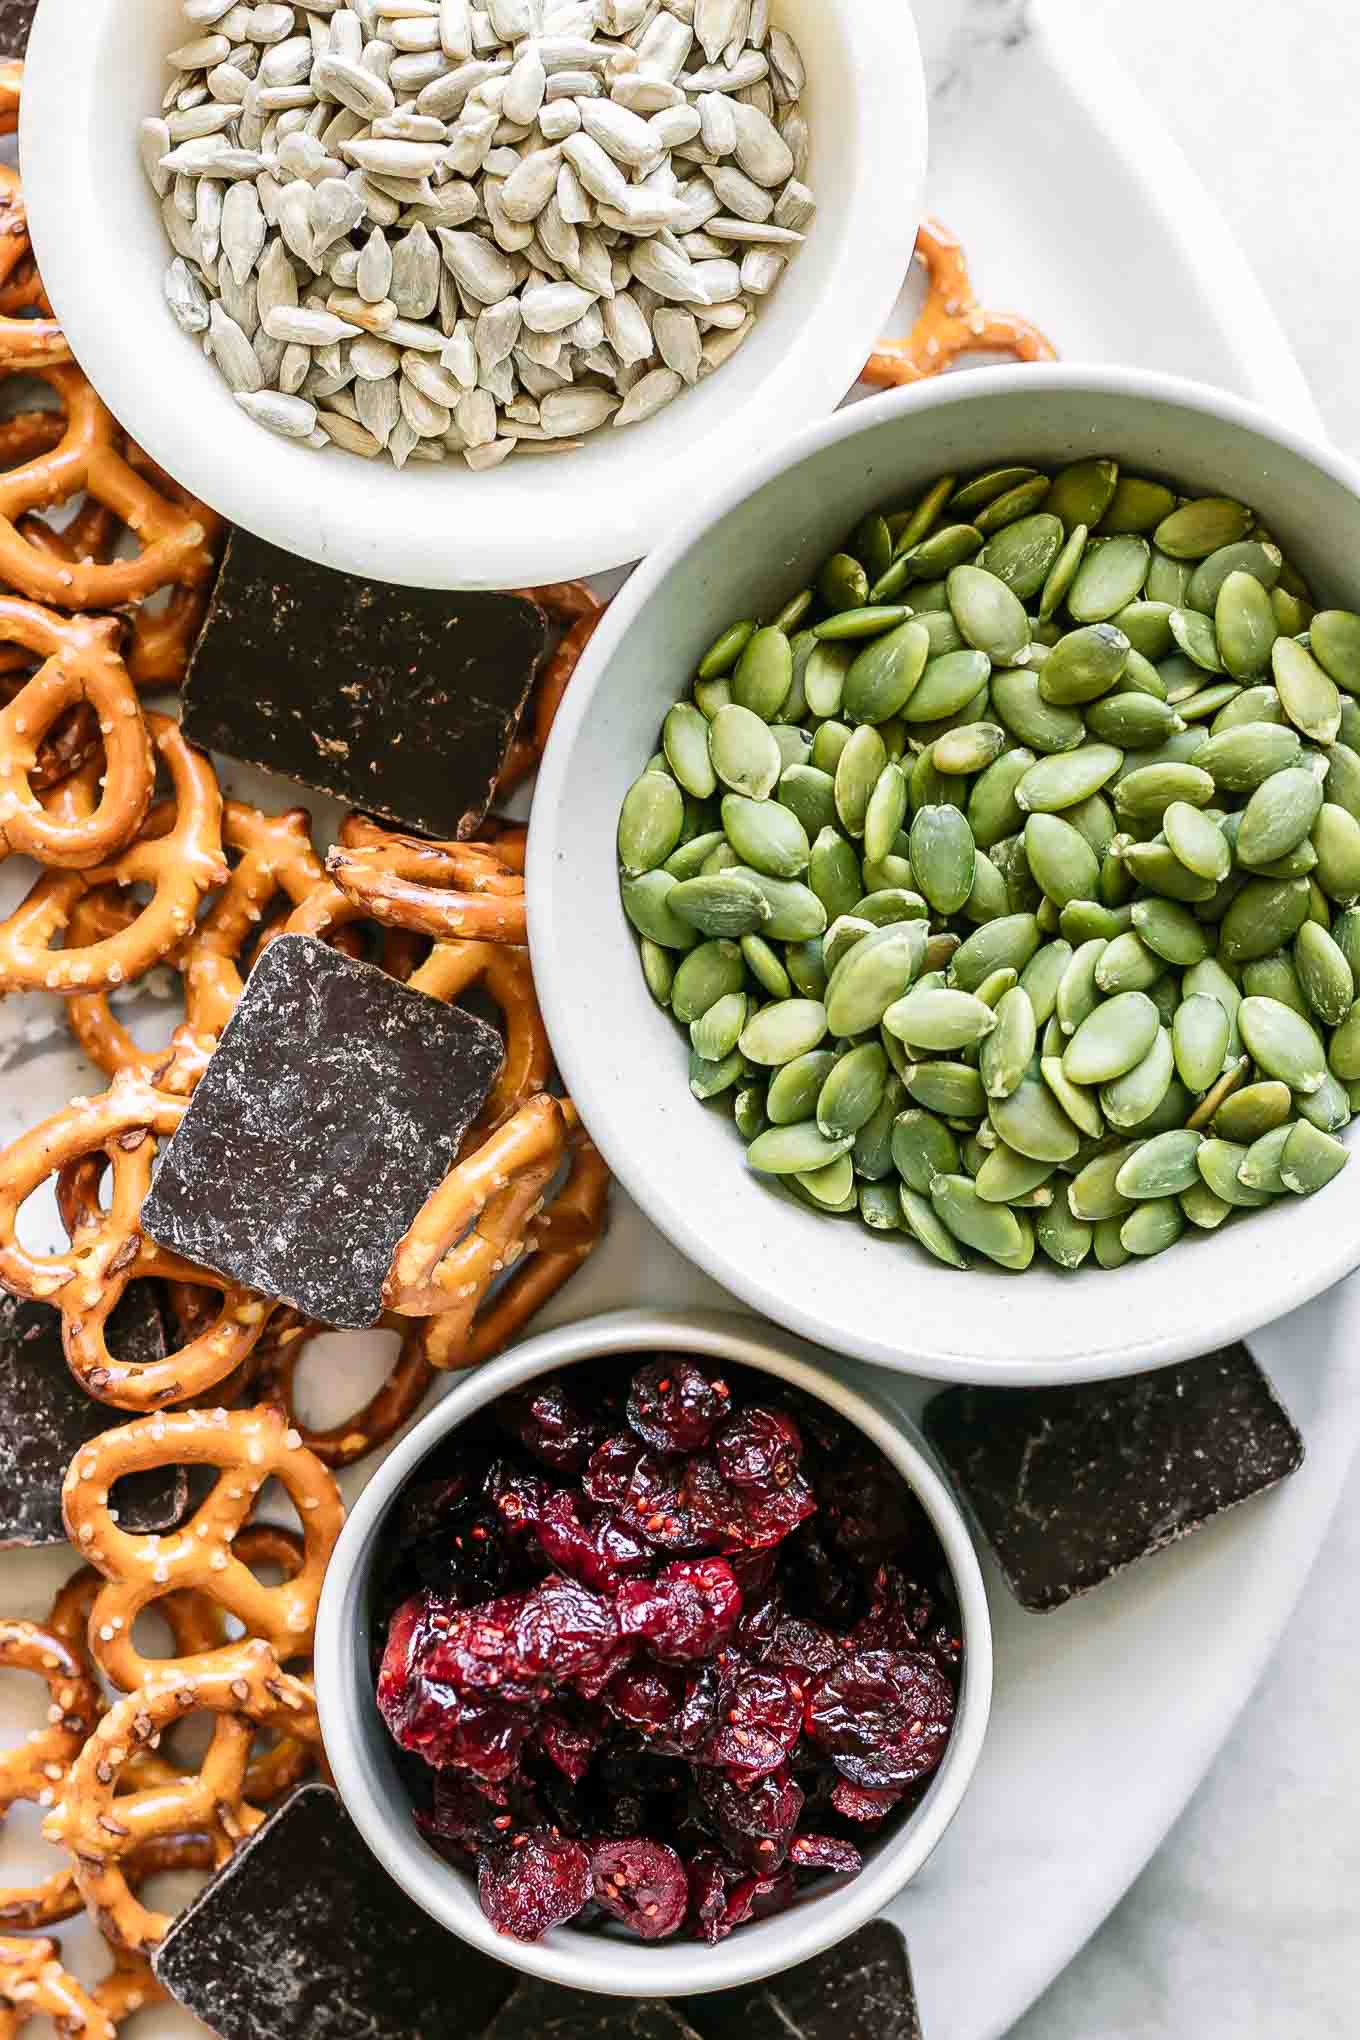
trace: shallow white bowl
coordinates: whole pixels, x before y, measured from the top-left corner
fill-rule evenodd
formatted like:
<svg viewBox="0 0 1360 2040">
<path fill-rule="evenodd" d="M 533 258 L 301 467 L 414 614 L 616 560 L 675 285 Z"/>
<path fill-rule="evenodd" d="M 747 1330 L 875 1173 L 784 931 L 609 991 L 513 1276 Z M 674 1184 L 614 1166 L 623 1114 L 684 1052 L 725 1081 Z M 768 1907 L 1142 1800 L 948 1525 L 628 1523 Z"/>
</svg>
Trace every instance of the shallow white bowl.
<svg viewBox="0 0 1360 2040">
<path fill-rule="evenodd" d="M 626 1996 L 673 1997 L 731 1988 L 790 1967 L 833 1945 L 879 1914 L 926 1861 L 958 1809 L 981 1753 L 990 1707 L 993 1660 L 984 1582 L 960 1512 L 911 1427 L 885 1403 L 843 1385 L 820 1364 L 825 1356 L 741 1318 L 718 1314 L 629 1311 L 593 1319 L 532 1339 L 459 1383 L 372 1476 L 347 1523 L 328 1570 L 318 1618 L 315 1651 L 316 1688 L 326 1752 L 343 1799 L 370 1848 L 397 1882 L 446 1929 L 511 1967 L 574 1989 Z M 601 1934 L 562 1927 L 531 1946 L 501 1936 L 481 1912 L 472 1879 L 449 1865 L 419 1836 L 394 1759 L 394 1747 L 377 1710 L 370 1666 L 370 1589 L 383 1526 L 399 1494 L 426 1455 L 478 1408 L 534 1379 L 584 1360 L 659 1351 L 694 1353 L 771 1374 L 820 1399 L 863 1432 L 908 1481 L 940 1539 L 958 1596 L 964 1646 L 963 1677 L 955 1726 L 943 1760 L 916 1812 L 886 1839 L 865 1849 L 865 1868 L 854 1878 L 805 1893 L 788 1912 L 736 1931 L 716 1948 L 675 1939 L 648 1945 L 621 1931 Z"/>
<path fill-rule="evenodd" d="M 730 1119 L 689 1096 L 684 1037 L 648 996 L 618 894 L 614 828 L 622 796 L 657 746 L 660 723 L 710 642 L 735 617 L 775 612 L 872 505 L 905 501 L 933 476 L 1016 460 L 1050 462 L 1097 454 L 1251 502 L 1324 599 L 1360 609 L 1360 475 L 1352 465 L 1237 399 L 1195 384 L 1118 368 L 1046 366 L 976 371 L 861 404 L 809 430 L 710 497 L 622 591 L 571 684 L 539 777 L 529 846 L 530 935 L 538 989 L 562 1075 L 610 1166 L 660 1229 L 707 1272 L 768 1316 L 835 1350 L 940 1379 L 1031 1385 L 1117 1376 L 1205 1351 L 1301 1304 L 1360 1263 L 1360 1168 L 1346 1171 L 1317 1198 L 1290 1199 L 1123 1270 L 1061 1274 L 1040 1259 L 1020 1277 L 987 1270 L 956 1274 L 907 1243 L 796 1207 L 747 1170 Z"/>
<path fill-rule="evenodd" d="M 600 435 L 580 452 L 549 460 L 515 457 L 494 472 L 472 473 L 461 460 L 396 469 L 330 449 L 319 453 L 279 439 L 244 416 L 197 345 L 176 327 L 162 299 L 162 277 L 173 254 L 136 152 L 138 122 L 159 108 L 167 77 L 163 54 L 186 37 L 178 0 L 42 0 L 28 51 L 20 139 L 27 210 L 44 281 L 80 364 L 123 425 L 168 472 L 223 515 L 281 546 L 340 570 L 411 585 L 470 588 L 536 584 L 604 570 L 636 559 L 682 521 L 720 479 L 798 426 L 833 409 L 858 375 L 904 278 L 920 217 L 926 152 L 926 96 L 919 48 L 907 0 L 775 0 L 774 19 L 794 33 L 807 61 L 812 154 L 808 178 L 821 207 L 812 231 L 737 357 L 646 425 Z"/>
</svg>

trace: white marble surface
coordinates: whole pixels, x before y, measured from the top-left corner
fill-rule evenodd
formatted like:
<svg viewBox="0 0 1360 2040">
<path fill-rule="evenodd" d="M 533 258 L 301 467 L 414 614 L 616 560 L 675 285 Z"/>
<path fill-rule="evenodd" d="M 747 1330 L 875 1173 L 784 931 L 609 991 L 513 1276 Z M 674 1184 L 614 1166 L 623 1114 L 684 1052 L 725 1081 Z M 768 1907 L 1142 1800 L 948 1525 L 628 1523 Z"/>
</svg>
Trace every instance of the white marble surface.
<svg viewBox="0 0 1360 2040">
<path fill-rule="evenodd" d="M 1360 1474 L 1358 1470 L 1274 1665 L 1189 1810 L 1130 1894 L 1071 1967 L 1013 2032 L 1010 2040 L 1339 2040 L 1360 2030 L 1360 1941 L 1354 1932 L 1354 1894 L 1360 1887 L 1360 1807 L 1355 1793 L 1360 1645 L 1352 1618 L 1360 1558 Z M 1360 301 L 1360 238 L 1354 209 L 1359 148 L 1353 114 L 1360 77 L 1360 12 L 1320 0 L 1087 0 L 1088 7 L 1232 224 L 1280 316 L 1336 441 L 1360 456 L 1360 382 L 1354 374 L 1354 320 Z M 941 120 L 986 118 L 969 93 L 969 56 L 1023 38 L 1027 9 L 1022 0 L 917 0 Z M 1108 255 L 1117 262 L 1119 223 L 1111 220 Z M 1168 1705 L 1174 1705 L 1174 1665 L 1167 1666 Z"/>
</svg>

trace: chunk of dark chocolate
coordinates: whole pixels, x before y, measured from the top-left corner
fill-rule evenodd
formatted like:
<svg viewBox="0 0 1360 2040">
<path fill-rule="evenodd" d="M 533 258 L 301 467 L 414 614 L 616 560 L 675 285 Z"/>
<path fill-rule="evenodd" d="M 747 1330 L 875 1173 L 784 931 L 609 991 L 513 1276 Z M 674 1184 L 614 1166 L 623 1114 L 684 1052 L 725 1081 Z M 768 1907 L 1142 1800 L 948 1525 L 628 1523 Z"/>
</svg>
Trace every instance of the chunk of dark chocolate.
<svg viewBox="0 0 1360 2040">
<path fill-rule="evenodd" d="M 25 54 L 39 0 L 0 0 L 0 59 L 22 58 Z"/>
<path fill-rule="evenodd" d="M 684 2010 L 705 2040 L 921 2040 L 922 2031 L 906 1944 L 898 1928 L 880 1918 L 822 1954 L 755 1985 L 683 2001 Z"/>
<path fill-rule="evenodd" d="M 483 2040 L 696 2040 L 694 2030 L 678 2007 L 660 1999 L 628 1999 L 574 1991 L 532 1978 L 522 1979 L 486 2033 Z"/>
<path fill-rule="evenodd" d="M 1029 1610 L 1049 1611 L 1104 1582 L 1130 1564 L 1188 1535 L 1219 1513 L 1281 1482 L 1301 1465 L 1305 1449 L 1298 1431 L 1244 1345 L 1237 1344 L 1172 1367 L 1109 1383 L 1040 1390 L 951 1389 L 931 1400 L 924 1418 L 928 1434 L 994 1551 L 1013 1594 Z"/>
<path fill-rule="evenodd" d="M 122 1413 L 90 1398 L 70 1373 L 64 1356 L 59 1314 L 51 1305 L 0 1295 L 0 1548 L 65 1545 L 61 1500 L 62 1485 L 70 1463 L 81 1446 L 125 1420 Z M 162 1531 L 177 1522 L 188 1502 L 184 1470 L 163 1468 L 127 1476 L 118 1486 L 116 1502 L 121 1527 L 133 1532 Z M 107 1334 L 110 1350 L 128 1364 L 162 1359 L 167 1351 L 165 1329 L 155 1291 L 149 1282 L 131 1283 L 108 1321 Z"/>
<path fill-rule="evenodd" d="M 315 1783 L 296 1790 L 234 1854 L 173 1925 L 153 1958 L 155 1975 L 176 2000 L 225 2040 L 465 2040 L 476 2040 L 512 1987 L 513 1973 L 447 1935 L 401 1891 L 372 1856 L 331 1788 Z"/>
<path fill-rule="evenodd" d="M 383 1286 L 395 1249 L 428 1197 L 454 1164 L 463 1138 L 485 1102 L 504 1057 L 495 1029 L 307 936 L 287 934 L 265 948 L 178 1129 L 165 1148 L 141 1221 L 150 1237 L 260 1293 L 285 1299 L 314 1319 L 348 1329 L 374 1324 L 383 1309 Z"/>
<path fill-rule="evenodd" d="M 191 661 L 183 698 L 183 733 L 194 743 L 290 777 L 397 823 L 440 838 L 470 837 L 485 815 L 546 645 L 547 619 L 536 603 L 514 594 L 423 590 L 344 575 L 279 550 L 239 528 L 230 537 L 208 612 Z"/>
</svg>

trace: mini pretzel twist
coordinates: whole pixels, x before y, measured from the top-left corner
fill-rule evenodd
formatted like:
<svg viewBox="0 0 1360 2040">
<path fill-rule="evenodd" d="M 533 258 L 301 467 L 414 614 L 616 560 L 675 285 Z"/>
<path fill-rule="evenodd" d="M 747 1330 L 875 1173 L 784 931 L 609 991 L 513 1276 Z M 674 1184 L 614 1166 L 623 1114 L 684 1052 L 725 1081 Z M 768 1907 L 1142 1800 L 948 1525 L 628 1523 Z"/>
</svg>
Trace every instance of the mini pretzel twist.
<svg viewBox="0 0 1360 2040">
<path fill-rule="evenodd" d="M 333 1472 L 358 1462 L 387 1442 L 419 1408 L 434 1376 L 429 1363 L 404 1340 L 387 1376 L 364 1405 L 341 1422 L 323 1430 L 308 1426 L 295 1407 L 295 1372 L 308 1340 L 318 1328 L 300 1320 L 276 1330 L 273 1324 L 259 1348 L 260 1370 L 255 1391 L 260 1400 L 274 1405 L 301 1438 L 304 1446 Z"/>
<path fill-rule="evenodd" d="M 71 2040 L 115 2040 L 116 2027 L 112 2018 L 61 1965 L 56 1943 L 49 1939 L 27 1940 L 4 1938 L 0 1940 L 0 2040 L 12 2040 L 32 2017 L 49 2017 L 57 2034 Z"/>
<path fill-rule="evenodd" d="M 903 385 L 938 374 L 961 356 L 981 351 L 1003 352 L 1025 363 L 1056 359 L 1056 349 L 1036 327 L 1016 315 L 989 312 L 979 307 L 961 244 L 939 221 L 927 220 L 920 228 L 915 253 L 926 269 L 929 281 L 927 299 L 909 335 L 880 343 L 863 371 L 862 380 L 881 386 Z"/>
<path fill-rule="evenodd" d="M 229 1847 L 257 1827 L 264 1816 L 241 1798 L 255 1723 L 318 1742 L 314 1703 L 307 1685 L 283 1671 L 269 1643 L 249 1636 L 213 1655 L 128 1695 L 111 1709 L 85 1744 L 43 1829 L 46 1837 L 67 1847 L 74 1859 L 76 1880 L 88 1908 L 107 1937 L 134 1951 L 149 1951 L 163 1939 L 171 1919 L 140 1904 L 129 1883 L 138 1850 L 161 1836 L 203 1831 L 220 1833 Z M 178 1787 L 118 1794 L 119 1779 L 133 1755 L 182 1718 L 202 1709 L 222 1716 L 197 1776 L 185 1776 Z"/>
<path fill-rule="evenodd" d="M 529 711 L 529 728 L 517 733 L 498 780 L 497 792 L 505 799 L 537 768 L 568 684 L 607 607 L 586 582 L 576 581 L 542 586 L 518 591 L 523 597 L 537 603 L 553 621 L 563 626 L 564 634 L 545 663 L 536 680 Z"/>
<path fill-rule="evenodd" d="M 297 807 L 275 816 L 230 800 L 223 809 L 222 841 L 236 859 L 225 887 L 185 940 L 164 959 L 182 975 L 185 995 L 185 1018 L 166 1049 L 141 1050 L 115 1016 L 104 991 L 76 994 L 66 1000 L 67 1022 L 86 1057 L 109 1076 L 130 1070 L 172 1095 L 187 1095 L 198 1082 L 242 994 L 241 958 L 278 897 L 299 905 L 326 881 L 310 840 L 308 811 Z M 126 926 L 136 911 L 112 893 L 89 893 L 74 909 L 68 926 L 78 947 Z M 170 821 L 168 809 L 153 811 L 146 833 L 157 833 Z"/>
<path fill-rule="evenodd" d="M 0 1756 L 0 1819 L 19 1801 L 49 1806 L 60 1784 L 98 1718 L 101 1704 L 98 1686 L 79 1652 L 56 1629 L 17 1619 L 0 1619 L 0 1667 L 34 1672 L 46 1682 L 50 1698 L 48 1726 Z M 29 1929 L 46 1926 L 71 1917 L 82 1903 L 69 1871 L 61 1871 L 30 1887 L 0 1887 L 0 1927 Z"/>
<path fill-rule="evenodd" d="M 172 719 L 151 714 L 145 718 L 153 743 L 169 769 L 175 796 L 175 825 L 163 836 L 145 831 L 112 861 L 80 872 L 46 872 L 0 928 L 0 990 L 46 989 L 62 993 L 109 988 L 136 977 L 159 960 L 191 931 L 202 894 L 229 879 L 221 838 L 222 799 L 210 761 L 186 743 Z M 76 904 L 89 890 L 106 885 L 129 887 L 141 884 L 152 887 L 152 898 L 124 929 L 81 947 L 52 948 L 53 939 L 67 927 Z"/>
<path fill-rule="evenodd" d="M 120 429 L 87 380 L 73 364 L 53 366 L 32 359 L 8 360 L 0 349 L 0 372 L 18 367 L 48 384 L 65 412 L 65 427 L 56 445 L 0 475 L 0 580 L 32 599 L 65 609 L 99 610 L 142 600 L 166 584 L 202 585 L 214 572 L 213 528 L 201 505 L 176 503 L 160 491 L 119 451 Z M 83 491 L 110 510 L 141 543 L 141 551 L 133 558 L 69 564 L 28 541 L 19 527 L 22 517 L 78 495 Z M 13 333 L 37 327 L 43 322 L 14 321 Z M 0 340 L 7 337 L 0 321 Z"/>
<path fill-rule="evenodd" d="M 440 1371 L 472 1367 L 501 1353 L 590 1256 L 601 1235 L 611 1176 L 596 1147 L 576 1124 L 570 1136 L 568 1176 L 547 1207 L 530 1216 L 519 1237 L 503 1229 L 498 1237 L 489 1206 L 470 1241 L 460 1244 L 462 1284 L 456 1305 L 416 1321 L 406 1335 L 402 1353 Z M 512 1270 L 507 1281 L 493 1287 L 506 1268 Z M 575 1122 L 574 1110 L 566 1106 L 568 1122 Z"/>
<path fill-rule="evenodd" d="M 274 1409 L 263 1406 L 242 1411 L 192 1410 L 159 1413 L 110 1430 L 79 1450 L 67 1474 L 62 1497 L 70 1541 L 107 1580 L 90 1615 L 90 1648 L 101 1670 L 124 1691 L 145 1683 L 195 1677 L 229 1653 L 218 1647 L 172 1660 L 147 1659 L 137 1648 L 132 1633 L 140 1610 L 183 1588 L 197 1589 L 288 1660 L 309 1654 L 322 1579 L 344 1517 L 336 1482 Z M 116 1481 L 129 1472 L 181 1463 L 217 1466 L 221 1474 L 202 1504 L 179 1530 L 161 1536 L 122 1531 L 110 1512 L 109 1495 Z M 281 1481 L 302 1520 L 303 1558 L 295 1575 L 274 1586 L 264 1586 L 232 1548 L 264 1483 L 273 1476 Z"/>
<path fill-rule="evenodd" d="M 35 318 L 13 317 L 8 310 L 0 317 L 0 369 L 21 369 L 26 371 L 71 362 L 70 346 L 56 321 L 50 315 L 50 307 L 43 306 L 48 315 Z M 10 166 L 0 165 L 0 282 L 7 282 L 22 266 L 31 263 L 31 249 L 26 212 L 17 172 Z M 13 67 L 0 65 L 0 133 L 12 132 L 17 120 L 17 112 L 11 117 L 3 78 Z"/>
<path fill-rule="evenodd" d="M 527 938 L 523 877 L 503 864 L 493 848 L 475 843 L 433 842 L 392 833 L 384 842 L 352 848 L 340 842 L 326 856 L 326 870 L 336 885 L 366 916 L 440 939 L 469 938 L 523 945 Z"/>
<path fill-rule="evenodd" d="M 114 618 L 67 618 L 19 599 L 0 596 L 0 640 L 36 654 L 45 662 L 0 714 L 0 853 L 23 853 L 46 865 L 75 869 L 93 866 L 121 851 L 145 820 L 155 782 L 152 747 L 131 680 L 117 651 L 121 628 Z M 93 814 L 68 823 L 42 808 L 29 784 L 43 741 L 61 717 L 84 702 L 94 711 L 104 750 L 102 793 Z"/>
</svg>

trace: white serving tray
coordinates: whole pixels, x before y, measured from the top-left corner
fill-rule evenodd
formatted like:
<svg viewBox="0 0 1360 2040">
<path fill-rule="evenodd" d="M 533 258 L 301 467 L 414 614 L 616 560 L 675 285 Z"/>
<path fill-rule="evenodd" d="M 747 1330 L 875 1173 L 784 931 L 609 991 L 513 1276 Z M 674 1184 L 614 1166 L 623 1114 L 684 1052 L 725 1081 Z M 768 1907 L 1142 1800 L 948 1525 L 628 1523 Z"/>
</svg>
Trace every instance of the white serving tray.
<svg viewBox="0 0 1360 2040">
<path fill-rule="evenodd" d="M 1252 1341 L 1308 1439 L 1308 1463 L 1292 1482 L 1056 1615 L 1025 1616 L 988 1567 L 997 1649 L 996 1696 L 988 1745 L 965 1808 L 927 1868 L 891 1911 L 908 1935 L 928 2040 L 997 2040 L 1063 1967 L 1128 1886 L 1186 1803 L 1262 1670 L 1322 1541 L 1360 1430 L 1360 1302 L 1345 1285 Z M 1208 197 L 1081 16 L 1081 0 L 919 0 L 918 14 L 936 89 L 929 204 L 965 241 L 982 301 L 1035 319 L 1068 359 L 1118 359 L 1216 381 L 1320 431 L 1309 392 L 1266 301 Z M 731 1307 L 731 1299 L 669 1247 L 618 1194 L 607 1241 L 538 1325 L 631 1304 Z M 74 1055 L 50 1001 L 25 997 L 0 1010 L 0 1140 L 100 1081 Z M 305 1414 L 329 1423 L 364 1397 L 392 1348 L 385 1334 L 318 1339 L 299 1373 L 319 1387 Z M 70 1564 L 64 1553 L 5 1553 L 0 1613 L 40 1616 Z M 52 1866 L 29 1808 L 15 1809 L 0 1845 L 0 1881 Z M 43 1718 L 36 1681 L 0 1677 L 0 1748 Z M 188 2040 L 205 2029 L 174 2007 L 140 2015 L 138 2040 Z M 89 1979 L 101 1971 L 92 1936 L 80 1925 L 61 1935 L 68 1961 Z M 875 1385 L 915 1414 L 930 1390 L 898 1376 L 876 1375 Z M 362 1466 L 343 1479 L 351 1496 L 365 1478 Z M 0 872 L 6 904 L 20 873 Z M 262 789 L 238 776 L 233 784 L 249 798 Z"/>
</svg>

